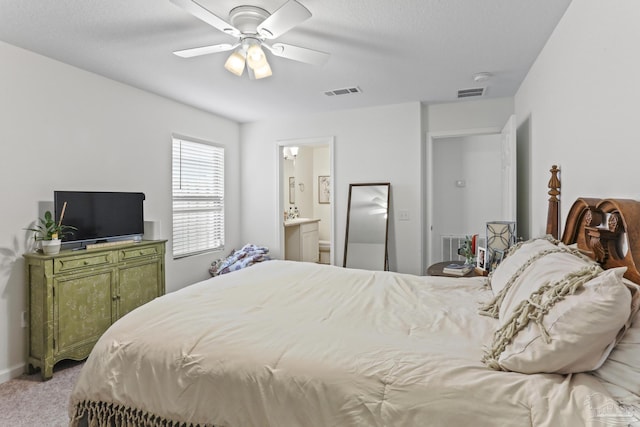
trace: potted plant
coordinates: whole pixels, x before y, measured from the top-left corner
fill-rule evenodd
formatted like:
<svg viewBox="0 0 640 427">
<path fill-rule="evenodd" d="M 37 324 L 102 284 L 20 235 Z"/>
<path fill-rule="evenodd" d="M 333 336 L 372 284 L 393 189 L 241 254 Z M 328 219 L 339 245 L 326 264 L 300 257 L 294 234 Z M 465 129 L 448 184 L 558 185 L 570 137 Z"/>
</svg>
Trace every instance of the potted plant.
<svg viewBox="0 0 640 427">
<path fill-rule="evenodd" d="M 458 250 L 458 254 L 465 257 L 465 265 L 475 265 L 475 258 L 477 247 L 477 239 L 478 235 L 476 234 L 470 236 L 466 236 L 462 246 Z"/>
<path fill-rule="evenodd" d="M 43 218 L 39 218 L 39 224 L 32 228 L 26 229 L 34 232 L 34 240 L 40 241 L 43 253 L 47 255 L 57 254 L 59 252 L 61 244 L 61 239 L 65 234 L 69 234 L 73 230 L 77 230 L 77 228 L 73 226 L 63 225 L 62 220 L 66 206 L 66 203 L 63 208 L 60 220 L 56 223 L 51 212 L 50 211 L 46 211 Z"/>
</svg>

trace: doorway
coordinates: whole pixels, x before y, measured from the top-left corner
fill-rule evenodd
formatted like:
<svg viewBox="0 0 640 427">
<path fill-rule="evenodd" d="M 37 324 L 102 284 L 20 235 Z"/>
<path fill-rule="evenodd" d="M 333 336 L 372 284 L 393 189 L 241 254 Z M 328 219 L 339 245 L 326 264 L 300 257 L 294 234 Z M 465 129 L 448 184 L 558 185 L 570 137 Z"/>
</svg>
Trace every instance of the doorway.
<svg viewBox="0 0 640 427">
<path fill-rule="evenodd" d="M 474 129 L 456 132 L 431 133 L 426 136 L 426 195 L 425 240 L 422 245 L 426 248 L 423 269 L 434 263 L 454 259 L 459 242 L 456 238 L 462 238 L 466 235 L 477 234 L 483 240 L 485 236 L 486 221 L 499 220 L 516 221 L 515 116 L 511 116 L 504 128 L 494 128 Z"/>
<path fill-rule="evenodd" d="M 335 249 L 333 185 L 334 169 L 333 163 L 334 137 L 322 137 L 302 139 L 282 140 L 277 142 L 278 210 L 277 223 L 281 253 L 284 260 L 285 248 L 285 236 L 283 224 L 285 215 L 296 214 L 303 218 L 321 219 L 318 223 L 318 238 L 322 246 L 328 245 L 328 254 L 322 251 L 320 255 L 321 263 L 325 259 L 330 265 L 335 265 Z"/>
</svg>

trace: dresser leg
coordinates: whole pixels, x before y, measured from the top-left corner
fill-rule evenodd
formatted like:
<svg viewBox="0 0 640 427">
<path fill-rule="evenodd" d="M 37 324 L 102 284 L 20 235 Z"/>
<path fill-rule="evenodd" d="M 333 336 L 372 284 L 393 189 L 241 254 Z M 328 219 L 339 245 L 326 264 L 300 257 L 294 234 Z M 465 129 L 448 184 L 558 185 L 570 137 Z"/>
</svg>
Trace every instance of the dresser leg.
<svg viewBox="0 0 640 427">
<path fill-rule="evenodd" d="M 42 380 L 45 381 L 51 379 L 53 375 L 53 365 L 48 364 L 44 364 L 42 368 L 41 367 L 41 372 Z"/>
</svg>

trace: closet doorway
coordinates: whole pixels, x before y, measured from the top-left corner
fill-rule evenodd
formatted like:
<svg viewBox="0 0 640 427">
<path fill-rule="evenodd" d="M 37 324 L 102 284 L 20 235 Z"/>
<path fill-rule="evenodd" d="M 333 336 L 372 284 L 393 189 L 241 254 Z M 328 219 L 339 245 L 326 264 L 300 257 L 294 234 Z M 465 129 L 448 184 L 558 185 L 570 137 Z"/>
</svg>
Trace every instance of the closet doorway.
<svg viewBox="0 0 640 427">
<path fill-rule="evenodd" d="M 334 145 L 334 137 L 311 138 L 284 140 L 277 141 L 277 150 L 278 202 L 277 229 L 279 234 L 280 252 L 283 260 L 285 256 L 285 235 L 283 223 L 287 214 L 297 214 L 300 218 L 308 218 L 319 219 L 318 226 L 318 239 L 320 243 L 320 262 L 335 265 L 334 198 L 334 163 L 333 159 Z"/>
<path fill-rule="evenodd" d="M 455 259 L 455 248 L 459 245 L 454 237 L 476 234 L 484 241 L 487 221 L 516 221 L 516 140 L 515 116 L 511 116 L 503 128 L 470 129 L 465 131 L 428 134 L 426 140 L 426 203 L 425 240 L 426 256 L 424 260 L 423 270 L 433 263 Z"/>
</svg>

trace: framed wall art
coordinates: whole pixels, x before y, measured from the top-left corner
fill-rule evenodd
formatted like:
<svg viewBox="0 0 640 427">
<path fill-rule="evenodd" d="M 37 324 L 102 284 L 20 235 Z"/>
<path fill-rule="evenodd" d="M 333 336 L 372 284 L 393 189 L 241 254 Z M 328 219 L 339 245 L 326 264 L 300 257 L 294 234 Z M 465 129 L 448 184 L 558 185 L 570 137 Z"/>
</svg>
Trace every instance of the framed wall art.
<svg viewBox="0 0 640 427">
<path fill-rule="evenodd" d="M 318 203 L 323 204 L 330 204 L 330 176 L 318 176 Z"/>
</svg>

